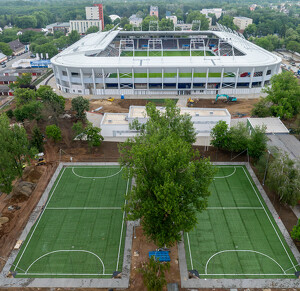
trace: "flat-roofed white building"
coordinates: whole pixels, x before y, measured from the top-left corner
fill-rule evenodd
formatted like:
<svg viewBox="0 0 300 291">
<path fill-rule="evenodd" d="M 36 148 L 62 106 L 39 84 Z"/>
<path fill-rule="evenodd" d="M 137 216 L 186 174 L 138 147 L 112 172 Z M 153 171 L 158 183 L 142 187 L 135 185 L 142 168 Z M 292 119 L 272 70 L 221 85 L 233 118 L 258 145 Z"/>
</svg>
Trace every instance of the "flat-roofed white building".
<svg viewBox="0 0 300 291">
<path fill-rule="evenodd" d="M 207 16 L 209 16 L 209 14 L 213 14 L 217 17 L 215 18 L 220 18 L 222 14 L 223 13 L 222 8 L 212 8 L 208 9 L 203 9 L 200 11 L 202 15 L 203 14 Z"/>
<path fill-rule="evenodd" d="M 130 16 L 129 19 L 130 24 L 134 26 L 140 26 L 142 24 L 143 20 L 143 18 L 139 17 L 135 14 L 134 14 Z"/>
<path fill-rule="evenodd" d="M 70 31 L 76 30 L 81 34 L 85 34 L 89 27 L 95 26 L 99 28 L 99 31 L 102 31 L 102 21 L 100 20 L 70 20 Z"/>
<path fill-rule="evenodd" d="M 248 27 L 247 26 L 253 23 L 253 20 L 251 18 L 243 17 L 234 17 L 233 22 L 234 24 L 238 26 L 240 30 L 244 30 Z"/>
<path fill-rule="evenodd" d="M 177 24 L 177 16 L 173 15 L 169 16 L 166 16 L 166 20 L 167 19 L 173 20 L 171 21 L 175 24 L 173 25 Z"/>
<path fill-rule="evenodd" d="M 102 120 L 100 125 L 101 129 L 101 134 L 105 137 L 130 137 L 135 136 L 138 132 L 130 129 L 129 126 L 136 118 L 140 123 L 146 123 L 148 119 L 145 106 L 130 106 L 129 113 L 105 113 Z M 192 116 L 191 120 L 193 123 L 197 136 L 209 136 L 212 129 L 218 121 L 223 120 L 230 126 L 231 116 L 227 109 L 219 108 L 193 108 L 183 107 L 185 108 L 180 108 L 181 114 L 188 114 Z M 166 107 L 156 107 L 163 113 Z"/>
</svg>

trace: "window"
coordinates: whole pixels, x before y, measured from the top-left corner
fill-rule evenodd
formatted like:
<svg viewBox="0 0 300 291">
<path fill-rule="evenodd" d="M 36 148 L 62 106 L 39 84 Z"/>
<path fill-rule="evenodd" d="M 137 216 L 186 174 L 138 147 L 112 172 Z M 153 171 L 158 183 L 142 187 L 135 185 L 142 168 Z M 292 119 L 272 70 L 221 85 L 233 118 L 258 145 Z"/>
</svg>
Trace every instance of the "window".
<svg viewBox="0 0 300 291">
<path fill-rule="evenodd" d="M 255 72 L 254 75 L 254 77 L 259 77 L 263 75 L 263 72 L 261 71 L 257 72 Z"/>
<path fill-rule="evenodd" d="M 79 76 L 79 73 L 75 72 L 71 72 L 71 76 Z"/>
<path fill-rule="evenodd" d="M 266 76 L 267 75 L 271 75 L 271 70 L 267 70 Z"/>
<path fill-rule="evenodd" d="M 63 76 L 67 76 L 67 72 L 66 71 L 62 71 L 62 74 Z"/>
</svg>

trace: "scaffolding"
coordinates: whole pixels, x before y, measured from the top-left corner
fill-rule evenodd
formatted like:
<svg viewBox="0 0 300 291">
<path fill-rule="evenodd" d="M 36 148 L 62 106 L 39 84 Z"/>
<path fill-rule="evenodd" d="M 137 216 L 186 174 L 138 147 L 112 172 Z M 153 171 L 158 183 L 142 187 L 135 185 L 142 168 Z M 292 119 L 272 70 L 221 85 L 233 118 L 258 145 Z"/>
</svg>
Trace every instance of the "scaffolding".
<svg viewBox="0 0 300 291">
<path fill-rule="evenodd" d="M 149 31 L 158 31 L 159 29 L 158 21 L 149 21 Z M 152 28 L 157 28 L 155 29 Z"/>
<path fill-rule="evenodd" d="M 159 56 L 160 53 L 162 57 L 163 55 L 163 48 L 162 39 L 149 39 L 148 41 L 147 54 L 148 58 L 150 55 L 150 51 L 154 52 L 151 54 L 154 56 Z"/>
<path fill-rule="evenodd" d="M 190 57 L 192 57 L 192 51 L 198 52 L 202 51 L 204 52 L 204 56 L 206 56 L 205 44 L 205 40 L 202 38 L 191 38 L 190 43 Z M 196 54 L 195 52 L 194 55 L 198 56 L 197 52 Z"/>
<path fill-rule="evenodd" d="M 135 48 L 134 45 L 134 40 L 132 39 L 122 39 L 120 40 L 119 51 L 119 59 L 123 51 L 132 51 L 132 56 L 134 57 Z"/>
</svg>

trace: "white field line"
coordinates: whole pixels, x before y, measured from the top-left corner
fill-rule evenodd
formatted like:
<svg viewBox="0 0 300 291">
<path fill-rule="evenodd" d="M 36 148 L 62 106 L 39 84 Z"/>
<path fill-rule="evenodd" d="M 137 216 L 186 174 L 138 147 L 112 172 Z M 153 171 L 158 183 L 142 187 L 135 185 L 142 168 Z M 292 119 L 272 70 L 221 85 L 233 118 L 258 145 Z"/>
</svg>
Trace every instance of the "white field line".
<svg viewBox="0 0 300 291">
<path fill-rule="evenodd" d="M 211 256 L 206 263 L 205 268 L 205 274 L 207 274 L 207 271 L 208 265 L 211 259 L 220 254 L 228 252 L 249 252 L 258 254 L 264 256 L 268 258 L 278 265 L 281 269 L 283 272 L 283 274 L 286 274 L 283 268 L 282 267 L 276 260 L 269 256 L 261 252 L 256 251 L 252 250 L 224 250 L 216 253 Z"/>
<path fill-rule="evenodd" d="M 187 235 L 188 245 L 190 256 L 190 258 L 192 270 L 194 269 L 193 264 L 191 250 L 190 246 L 190 242 L 188 232 Z"/>
<path fill-rule="evenodd" d="M 100 276 L 98 275 L 105 276 L 111 276 L 114 274 L 87 274 L 89 273 L 85 274 L 77 274 L 69 273 L 71 274 L 65 273 L 19 273 L 18 271 L 18 275 L 27 275 L 44 276 Z"/>
<path fill-rule="evenodd" d="M 246 171 L 245 170 L 243 166 L 243 168 L 244 172 L 256 195 L 261 205 L 264 209 L 265 213 L 269 220 L 276 234 L 284 249 L 292 265 L 295 270 L 296 272 L 297 270 L 295 266 L 286 249 L 276 229 L 265 208 L 255 189 L 255 188 L 251 182 L 248 176 Z"/>
<path fill-rule="evenodd" d="M 99 260 L 102 265 L 103 271 L 103 275 L 105 272 L 105 268 L 104 264 L 102 260 L 99 256 L 94 253 L 90 251 L 84 250 L 56 250 L 47 253 L 41 256 L 31 263 L 29 267 L 26 270 L 25 274 L 27 274 L 27 273 L 32 266 L 34 264 L 38 261 L 44 257 L 45 257 L 54 253 L 67 252 L 79 252 L 88 253 L 94 255 Z"/>
<path fill-rule="evenodd" d="M 75 174 L 74 167 L 72 167 L 72 171 L 74 175 L 80 178 L 89 179 L 101 179 L 110 178 L 115 176 L 119 174 L 123 169 L 123 167 L 116 173 L 108 176 L 98 177 L 89 177 L 78 175 L 76 172 Z"/>
<path fill-rule="evenodd" d="M 214 177 L 214 179 L 227 178 L 235 174 L 236 170 L 236 167 L 234 167 L 234 171 L 230 174 L 226 176 Z"/>
<path fill-rule="evenodd" d="M 263 208 L 261 207 L 208 207 L 205 209 L 212 210 L 263 210 Z"/>
<path fill-rule="evenodd" d="M 119 207 L 48 207 L 47 210 L 120 210 L 123 208 Z"/>
<path fill-rule="evenodd" d="M 122 240 L 122 236 L 124 224 L 125 214 L 125 209 L 123 212 L 122 222 L 121 231 L 119 244 L 118 255 L 117 260 L 116 271 L 118 271 L 119 264 L 120 254 Z M 129 178 L 128 178 L 126 190 L 126 194 L 125 194 L 127 197 L 129 182 Z M 125 199 L 124 205 L 125 207 L 126 201 Z"/>
<path fill-rule="evenodd" d="M 58 186 L 62 176 L 63 176 L 64 172 L 66 168 L 65 167 L 54 188 L 44 208 L 44 209 L 40 215 L 38 221 L 37 221 L 35 226 L 23 251 L 16 265 L 15 266 L 14 271 L 15 271 L 26 250 L 29 243 L 30 242 L 33 235 L 43 215 L 47 206 L 49 203 L 53 195 L 54 194 L 57 187 Z"/>
<path fill-rule="evenodd" d="M 292 276 L 290 275 L 296 276 L 293 274 L 200 274 L 198 275 L 207 276 Z"/>
</svg>

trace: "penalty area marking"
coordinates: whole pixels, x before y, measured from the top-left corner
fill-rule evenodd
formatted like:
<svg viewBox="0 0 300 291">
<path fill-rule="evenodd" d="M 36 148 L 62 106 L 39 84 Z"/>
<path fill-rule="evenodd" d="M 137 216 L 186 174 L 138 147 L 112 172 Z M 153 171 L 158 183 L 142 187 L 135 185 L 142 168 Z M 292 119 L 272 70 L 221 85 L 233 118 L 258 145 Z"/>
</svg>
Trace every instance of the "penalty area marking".
<svg viewBox="0 0 300 291">
<path fill-rule="evenodd" d="M 44 257 L 45 257 L 54 253 L 67 252 L 80 252 L 92 254 L 93 256 L 97 257 L 100 262 L 101 262 L 103 270 L 103 273 L 101 274 L 99 272 L 99 276 L 100 275 L 105 274 L 105 267 L 103 262 L 99 256 L 94 253 L 90 251 L 84 250 L 55 250 L 57 251 L 52 251 L 45 254 L 41 256 L 31 263 L 29 267 L 26 269 L 25 274 L 28 275 L 28 272 L 29 270 L 32 266 L 34 264 L 38 261 Z"/>
<path fill-rule="evenodd" d="M 212 210 L 264 210 L 264 208 L 260 207 L 208 207 L 205 209 Z"/>
<path fill-rule="evenodd" d="M 230 174 L 225 176 L 215 177 L 213 178 L 216 179 L 227 178 L 235 174 L 236 170 L 236 167 L 234 167 L 234 171 Z"/>
<path fill-rule="evenodd" d="M 208 260 L 205 267 L 205 275 L 207 275 L 207 271 L 208 265 L 211 259 L 216 256 L 223 253 L 228 252 L 249 252 L 258 254 L 264 256 L 268 258 L 278 265 L 283 272 L 284 273 L 280 275 L 287 275 L 285 271 L 282 267 L 276 260 L 269 256 L 263 253 L 257 251 L 251 250 L 222 250 L 224 251 L 220 251 L 212 255 Z M 240 274 L 243 275 L 247 275 L 245 274 Z M 211 274 L 209 275 L 213 275 L 215 274 Z M 263 275 L 265 275 L 264 273 Z"/>
<path fill-rule="evenodd" d="M 119 174 L 123 169 L 123 167 L 116 173 L 108 176 L 98 177 L 89 177 L 78 175 L 76 172 L 75 174 L 74 167 L 72 167 L 72 171 L 74 175 L 80 178 L 89 179 L 101 179 L 110 178 L 115 176 Z M 78 168 L 81 169 L 85 167 L 83 167 Z"/>
<path fill-rule="evenodd" d="M 105 276 L 111 276 L 114 274 L 87 274 L 81 273 L 83 274 L 64 273 L 19 273 L 18 271 L 18 275 L 25 275 L 42 276 L 100 276 L 98 275 Z"/>
<path fill-rule="evenodd" d="M 119 207 L 49 207 L 45 210 L 120 210 L 123 208 Z"/>
</svg>

